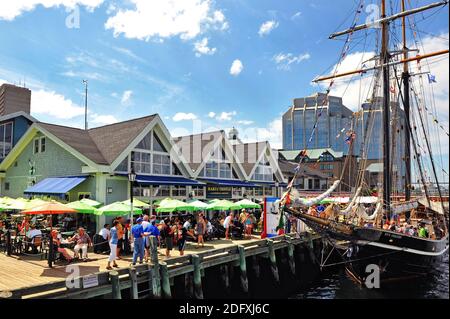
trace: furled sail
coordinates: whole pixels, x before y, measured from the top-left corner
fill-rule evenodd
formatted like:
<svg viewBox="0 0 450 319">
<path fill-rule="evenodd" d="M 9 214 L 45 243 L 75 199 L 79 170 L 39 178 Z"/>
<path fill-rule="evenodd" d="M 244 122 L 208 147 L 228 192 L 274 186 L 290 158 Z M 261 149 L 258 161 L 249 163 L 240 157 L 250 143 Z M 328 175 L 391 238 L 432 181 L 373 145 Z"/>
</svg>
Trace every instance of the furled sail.
<svg viewBox="0 0 450 319">
<path fill-rule="evenodd" d="M 383 202 L 379 201 L 374 211 L 371 215 L 367 215 L 364 205 L 359 204 L 359 205 L 356 212 L 359 217 L 365 220 L 374 220 L 377 216 L 380 211 L 381 211 L 382 207 L 382 203 Z"/>
<path fill-rule="evenodd" d="M 345 214 L 347 214 L 351 211 L 355 204 L 356 203 L 356 199 L 358 198 L 360 193 L 362 189 L 362 187 L 359 187 L 353 197 L 351 201 L 345 210 L 343 210 L 344 215 Z"/>
<path fill-rule="evenodd" d="M 326 191 L 320 195 L 314 198 L 308 199 L 300 198 L 296 198 L 294 202 L 296 204 L 303 206 L 309 207 L 317 204 L 321 201 L 328 197 L 332 192 L 336 190 L 340 183 L 340 180 L 336 180 L 330 188 Z"/>
</svg>

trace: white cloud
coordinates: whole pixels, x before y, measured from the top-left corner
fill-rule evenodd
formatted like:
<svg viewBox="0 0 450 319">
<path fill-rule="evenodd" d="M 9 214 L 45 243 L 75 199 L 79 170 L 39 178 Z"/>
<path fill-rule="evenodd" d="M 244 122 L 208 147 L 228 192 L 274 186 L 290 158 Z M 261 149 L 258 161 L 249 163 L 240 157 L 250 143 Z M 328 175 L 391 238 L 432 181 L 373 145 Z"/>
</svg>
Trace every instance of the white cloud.
<svg viewBox="0 0 450 319">
<path fill-rule="evenodd" d="M 239 59 L 235 59 L 237 60 L 234 60 L 230 68 L 230 74 L 234 76 L 235 76 L 239 75 L 242 71 L 244 67 L 242 63 Z"/>
<path fill-rule="evenodd" d="M 216 114 L 215 112 L 209 112 L 208 115 L 208 117 L 213 118 L 217 115 Z"/>
<path fill-rule="evenodd" d="M 229 27 L 224 14 L 219 10 L 212 10 L 212 0 L 176 0 L 160 1 L 138 0 L 130 0 L 129 2 L 135 7 L 131 9 L 121 9 L 113 16 L 109 18 L 105 24 L 106 29 L 112 29 L 115 37 L 122 34 L 127 38 L 143 40 L 149 41 L 152 37 L 160 40 L 167 38 L 178 36 L 185 40 L 192 39 L 210 28 L 223 30 Z"/>
<path fill-rule="evenodd" d="M 277 64 L 277 69 L 284 70 L 290 70 L 291 66 L 292 63 L 298 64 L 303 61 L 306 60 L 310 59 L 310 54 L 308 53 L 301 54 L 296 56 L 291 53 L 283 54 L 285 53 L 279 53 L 273 57 L 273 61 Z"/>
<path fill-rule="evenodd" d="M 37 114 L 43 114 L 48 115 L 54 117 L 58 119 L 65 119 L 63 120 L 71 119 L 77 116 L 83 115 L 85 111 L 84 107 L 79 106 L 71 101 L 71 100 L 64 97 L 64 96 L 53 91 L 41 90 L 32 91 L 31 100 L 31 112 Z"/>
<path fill-rule="evenodd" d="M 216 116 L 216 120 L 221 121 L 228 121 L 232 120 L 233 116 L 237 115 L 237 112 L 235 111 L 231 111 L 233 112 L 222 112 L 218 115 Z"/>
<path fill-rule="evenodd" d="M 281 114 L 280 116 L 271 121 L 266 127 L 258 127 L 238 128 L 239 136 L 243 142 L 247 143 L 256 142 L 269 141 L 271 147 L 275 149 L 282 149 L 282 125 Z"/>
<path fill-rule="evenodd" d="M 81 72 L 70 70 L 63 73 L 61 74 L 67 77 L 83 79 L 97 80 L 100 81 L 107 81 L 107 78 L 104 76 L 96 72 Z"/>
<path fill-rule="evenodd" d="M 250 125 L 254 123 L 254 121 L 248 120 L 241 120 L 237 121 L 238 124 L 243 125 Z"/>
<path fill-rule="evenodd" d="M 91 123 L 95 125 L 95 126 L 99 126 L 113 124 L 119 122 L 119 121 L 115 116 L 111 115 L 101 115 L 94 113 L 92 114 L 90 114 L 90 118 L 89 123 Z"/>
<path fill-rule="evenodd" d="M 261 37 L 270 33 L 273 29 L 277 28 L 279 24 L 278 22 L 274 20 L 270 20 L 265 22 L 261 25 L 259 30 L 258 33 Z"/>
<path fill-rule="evenodd" d="M 105 0 L 14 0 L 12 1 L 2 1 L 0 13 L 0 20 L 14 20 L 18 16 L 25 12 L 34 10 L 38 5 L 40 5 L 46 8 L 57 7 L 63 6 L 67 8 L 73 8 L 76 6 L 84 6 L 90 11 L 91 11 L 101 5 Z"/>
<path fill-rule="evenodd" d="M 197 116 L 195 114 L 191 113 L 178 112 L 173 116 L 172 120 L 176 122 L 189 120 L 193 120 L 197 119 Z"/>
<path fill-rule="evenodd" d="M 298 18 L 302 15 L 302 12 L 299 11 L 295 13 L 291 18 L 293 20 L 297 19 Z"/>
<path fill-rule="evenodd" d="M 123 92 L 121 100 L 121 104 L 125 106 L 130 104 L 132 95 L 133 95 L 133 91 L 129 90 L 127 90 Z"/>
<path fill-rule="evenodd" d="M 194 43 L 194 50 L 196 53 L 194 54 L 198 57 L 200 57 L 202 55 L 212 55 L 216 52 L 216 48 L 212 48 L 208 47 L 208 38 L 205 37 L 205 38 Z"/>
</svg>

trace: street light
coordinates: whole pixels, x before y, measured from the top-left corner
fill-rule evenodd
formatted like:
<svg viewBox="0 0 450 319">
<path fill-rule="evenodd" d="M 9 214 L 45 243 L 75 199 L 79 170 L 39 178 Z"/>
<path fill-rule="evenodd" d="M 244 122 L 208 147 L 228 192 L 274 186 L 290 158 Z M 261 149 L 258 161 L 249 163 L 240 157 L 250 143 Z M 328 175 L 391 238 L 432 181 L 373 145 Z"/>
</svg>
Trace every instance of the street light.
<svg viewBox="0 0 450 319">
<path fill-rule="evenodd" d="M 130 183 L 130 215 L 131 227 L 133 224 L 133 189 L 134 183 L 136 180 L 136 174 L 134 168 L 132 167 L 128 175 L 128 179 Z"/>
</svg>

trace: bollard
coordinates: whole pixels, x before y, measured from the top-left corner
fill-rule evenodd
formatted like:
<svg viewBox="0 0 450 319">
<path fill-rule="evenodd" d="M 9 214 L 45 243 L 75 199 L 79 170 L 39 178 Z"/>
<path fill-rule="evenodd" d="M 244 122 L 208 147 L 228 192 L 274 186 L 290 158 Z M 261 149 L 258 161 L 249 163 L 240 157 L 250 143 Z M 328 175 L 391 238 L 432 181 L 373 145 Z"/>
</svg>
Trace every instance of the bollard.
<svg viewBox="0 0 450 319">
<path fill-rule="evenodd" d="M 151 266 L 152 284 L 153 297 L 157 299 L 160 299 L 162 295 L 161 286 L 160 270 L 158 256 L 158 242 L 156 237 L 154 236 L 150 236 L 150 242 L 151 258 L 152 268 Z"/>
<path fill-rule="evenodd" d="M 10 291 L 0 291 L 0 300 L 3 299 L 12 299 L 13 297 L 13 293 Z"/>
<path fill-rule="evenodd" d="M 131 267 L 129 270 L 129 275 L 131 283 L 130 292 L 131 299 L 138 299 L 138 291 L 137 276 L 137 272 L 135 267 Z"/>
<path fill-rule="evenodd" d="M 200 257 L 197 255 L 191 255 L 191 261 L 194 267 L 193 275 L 194 277 L 194 297 L 197 299 L 203 299 L 202 282 L 201 278 L 200 261 Z"/>
<path fill-rule="evenodd" d="M 245 250 L 244 246 L 239 245 L 238 248 L 239 256 L 240 276 L 241 287 L 245 293 L 248 293 L 249 289 L 249 287 L 247 275 L 247 270 L 246 263 Z"/>
<path fill-rule="evenodd" d="M 291 273 L 294 275 L 296 274 L 295 260 L 294 256 L 294 252 L 295 248 L 292 242 L 290 241 L 289 240 L 287 250 L 288 256 L 288 260 L 290 268 Z"/>
<path fill-rule="evenodd" d="M 278 284 L 280 281 L 277 264 L 275 251 L 273 245 L 273 240 L 267 239 L 269 255 L 271 265 L 271 269 L 274 279 Z"/>
<path fill-rule="evenodd" d="M 166 263 L 161 261 L 160 266 L 162 282 L 162 290 L 165 298 L 170 299 L 172 298 L 170 282 L 168 268 Z"/>
<path fill-rule="evenodd" d="M 260 268 L 259 261 L 257 255 L 253 255 L 252 258 L 252 265 L 253 271 L 255 275 L 256 278 L 259 278 L 260 276 Z"/>
<path fill-rule="evenodd" d="M 112 271 L 109 273 L 110 277 L 112 286 L 112 299 L 121 299 L 121 294 L 119 278 L 119 273 L 116 271 Z"/>
</svg>

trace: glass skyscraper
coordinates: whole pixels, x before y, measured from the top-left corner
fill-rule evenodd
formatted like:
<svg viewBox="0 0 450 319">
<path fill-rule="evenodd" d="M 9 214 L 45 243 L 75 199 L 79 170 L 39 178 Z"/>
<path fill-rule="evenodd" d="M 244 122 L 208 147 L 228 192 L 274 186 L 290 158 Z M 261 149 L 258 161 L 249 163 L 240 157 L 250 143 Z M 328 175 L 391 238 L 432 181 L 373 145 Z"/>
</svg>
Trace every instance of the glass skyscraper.
<svg viewBox="0 0 450 319">
<path fill-rule="evenodd" d="M 286 113 L 282 116 L 283 136 L 283 150 L 300 150 L 305 149 L 332 148 L 334 151 L 346 153 L 348 148 L 345 142 L 345 134 L 340 134 L 343 128 L 350 129 L 353 112 L 342 104 L 342 98 L 331 96 L 328 97 L 328 101 L 326 101 L 326 94 L 318 93 L 309 97 L 294 99 L 293 104 Z M 308 144 L 317 116 L 318 120 L 317 128 L 310 144 Z"/>
</svg>

